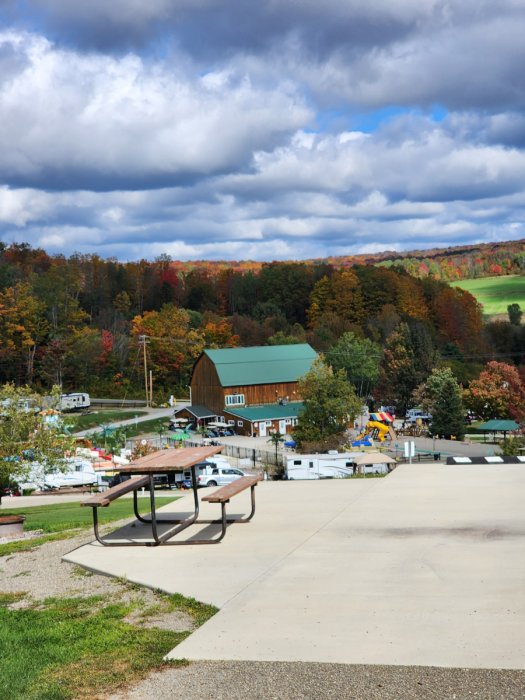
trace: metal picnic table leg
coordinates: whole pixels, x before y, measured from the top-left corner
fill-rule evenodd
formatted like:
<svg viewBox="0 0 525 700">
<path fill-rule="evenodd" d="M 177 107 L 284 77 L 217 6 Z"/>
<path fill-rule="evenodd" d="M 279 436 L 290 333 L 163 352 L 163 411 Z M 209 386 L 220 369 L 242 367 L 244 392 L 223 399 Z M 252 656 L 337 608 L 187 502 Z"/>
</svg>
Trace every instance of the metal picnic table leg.
<svg viewBox="0 0 525 700">
<path fill-rule="evenodd" d="M 112 542 L 107 540 L 100 536 L 98 524 L 98 507 L 93 509 L 93 529 L 98 542 L 105 547 L 142 547 L 148 544 L 153 547 L 161 542 L 136 542 L 133 540 L 129 542 L 120 542 L 122 541 Z"/>
<path fill-rule="evenodd" d="M 160 544 L 160 540 L 158 536 L 157 529 L 156 511 L 155 502 L 154 479 L 154 475 L 150 473 L 149 477 L 150 499 L 151 520 L 152 536 L 154 540 L 156 545 Z"/>
<path fill-rule="evenodd" d="M 157 538 L 157 544 L 168 544 L 167 541 L 168 540 L 180 532 L 197 522 L 199 514 L 199 504 L 198 487 L 195 470 L 195 465 L 191 466 L 194 503 L 194 514 L 189 518 L 183 521 L 180 521 L 178 526 L 169 530 Z M 153 510 L 152 511 L 152 520 L 154 515 Z M 175 542 L 170 544 L 176 544 Z"/>
<path fill-rule="evenodd" d="M 138 510 L 138 495 L 137 491 L 133 491 L 133 497 L 134 513 L 137 520 L 145 524 L 151 524 L 151 519 L 142 516 Z M 160 519 L 158 517 L 155 521 L 159 524 L 178 524 L 187 523 L 189 519 L 173 518 L 164 518 Z M 197 518 L 199 510 L 199 501 L 194 488 L 194 504 L 195 508 L 193 517 Z M 194 469 L 192 466 L 192 476 L 194 477 L 193 471 Z M 151 487 L 150 489 L 150 499 L 151 497 Z"/>
</svg>

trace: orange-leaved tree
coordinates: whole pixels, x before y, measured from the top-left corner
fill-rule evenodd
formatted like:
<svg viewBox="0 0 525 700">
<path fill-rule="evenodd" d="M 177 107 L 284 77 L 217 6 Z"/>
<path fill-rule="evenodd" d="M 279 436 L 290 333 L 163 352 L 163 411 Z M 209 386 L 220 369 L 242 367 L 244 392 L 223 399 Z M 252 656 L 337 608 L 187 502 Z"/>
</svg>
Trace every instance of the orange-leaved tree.
<svg viewBox="0 0 525 700">
<path fill-rule="evenodd" d="M 491 360 L 480 374 L 479 378 L 470 382 L 464 393 L 464 400 L 466 407 L 473 411 L 476 415 L 485 420 L 497 418 L 506 419 L 513 419 L 520 423 L 525 423 L 525 386 L 517 369 L 512 365 Z"/>
</svg>

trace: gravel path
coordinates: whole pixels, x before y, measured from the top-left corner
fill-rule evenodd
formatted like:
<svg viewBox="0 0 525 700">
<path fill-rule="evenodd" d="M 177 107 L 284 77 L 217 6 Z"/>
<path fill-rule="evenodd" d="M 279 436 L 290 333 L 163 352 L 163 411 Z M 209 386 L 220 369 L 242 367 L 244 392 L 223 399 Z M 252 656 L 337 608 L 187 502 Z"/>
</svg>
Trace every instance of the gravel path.
<svg viewBox="0 0 525 700">
<path fill-rule="evenodd" d="M 163 672 L 155 673 L 132 688 L 104 698 L 108 700 L 166 700 L 178 697 L 188 700 L 323 700 L 505 700 L 523 700 L 525 696 L 525 671 L 472 670 L 417 667 L 361 666 L 354 665 L 268 662 L 225 662 L 194 662 L 185 667 L 169 668 Z M 29 598 L 39 600 L 52 596 L 79 596 L 106 595 L 113 600 L 138 600 L 148 604 L 155 602 L 155 593 L 111 578 L 85 572 L 78 567 L 61 561 L 62 555 L 93 539 L 90 533 L 70 539 L 47 543 L 32 552 L 16 553 L 0 559 L 0 591 L 5 592 L 25 592 L 27 597 L 15 605 L 23 608 Z M 170 615 L 162 614 L 147 624 L 175 630 L 191 629 L 191 620 L 185 615 L 178 613 Z"/>
<path fill-rule="evenodd" d="M 186 700 L 457 700 L 522 700 L 525 696 L 525 672 L 484 670 L 446 669 L 439 668 L 347 665 L 334 664 L 262 662 L 226 662 L 194 662 L 186 668 L 171 669 L 162 673 L 156 673 L 127 692 L 110 696 L 107 700 L 171 700 L 176 697 Z"/>
<path fill-rule="evenodd" d="M 4 593 L 24 593 L 25 597 L 10 607 L 15 608 L 22 608 L 49 597 L 75 597 L 106 596 L 109 600 L 127 602 L 139 602 L 142 608 L 153 606 L 158 600 L 158 595 L 150 589 L 138 587 L 116 579 L 88 572 L 81 568 L 61 560 L 63 555 L 93 540 L 92 534 L 84 533 L 78 537 L 46 543 L 31 552 L 19 552 L 0 558 L 0 591 Z M 193 622 L 191 617 L 182 612 L 162 613 L 157 617 L 151 617 L 139 624 L 177 631 L 193 630 Z M 137 618 L 129 621 L 137 623 Z"/>
</svg>

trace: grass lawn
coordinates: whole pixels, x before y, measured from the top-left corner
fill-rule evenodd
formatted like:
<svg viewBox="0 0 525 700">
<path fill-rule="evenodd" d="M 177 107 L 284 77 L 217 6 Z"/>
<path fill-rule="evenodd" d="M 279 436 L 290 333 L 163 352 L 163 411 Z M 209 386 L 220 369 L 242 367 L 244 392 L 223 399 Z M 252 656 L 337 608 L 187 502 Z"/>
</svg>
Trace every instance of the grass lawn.
<svg viewBox="0 0 525 700">
<path fill-rule="evenodd" d="M 101 435 L 103 427 L 107 427 L 121 430 L 125 433 L 127 439 L 143 435 L 162 432 L 165 437 L 169 432 L 169 418 L 163 417 L 140 422 L 117 427 L 113 426 L 109 421 L 102 420 L 98 423 L 92 426 L 92 432 L 87 434 L 87 438 L 91 435 Z M 88 430 L 90 429 L 77 426 L 72 431 Z M 126 418 L 120 417 L 120 420 L 125 420 Z M 134 417 L 128 415 L 127 418 Z"/>
<path fill-rule="evenodd" d="M 161 429 L 163 435 L 167 436 L 169 433 L 168 429 L 169 421 L 170 420 L 166 417 L 139 422 L 136 426 L 132 425 L 125 426 L 126 436 L 129 438 L 152 433 L 156 433 L 158 434 Z"/>
<path fill-rule="evenodd" d="M 94 429 L 98 428 L 103 425 L 107 425 L 117 421 L 130 419 L 136 416 L 144 416 L 147 412 L 135 410 L 101 410 L 83 414 L 68 414 L 65 421 L 73 423 L 73 430 L 78 431 Z"/>
<path fill-rule="evenodd" d="M 513 303 L 517 303 L 525 310 L 525 276 L 515 275 L 510 276 L 503 276 L 463 280 L 451 283 L 452 285 L 465 290 L 471 293 L 483 307 L 483 313 L 486 315 L 507 314 L 507 306 Z"/>
<path fill-rule="evenodd" d="M 76 535 L 78 529 L 92 527 L 92 513 L 91 508 L 81 508 L 78 502 L 62 503 L 20 508 L 0 509 L 0 515 L 24 515 L 26 519 L 24 526 L 25 531 L 42 530 L 49 536 L 11 542 L 0 545 L 0 557 L 8 555 L 16 551 L 23 551 L 32 549 L 50 540 Z M 103 524 L 122 519 L 130 519 L 134 518 L 132 498 L 123 498 L 113 503 L 110 508 L 99 508 L 99 522 Z M 144 497 L 139 496 L 139 513 L 149 513 L 149 494 Z M 177 499 L 177 496 L 162 496 L 156 495 L 156 504 L 161 507 Z"/>
<path fill-rule="evenodd" d="M 188 636 L 189 632 L 178 632 L 135 626 L 124 619 L 139 605 L 115 601 L 106 601 L 102 597 L 54 599 L 27 605 L 22 609 L 10 609 L 10 605 L 23 598 L 23 594 L 0 594 L 0 648 L 10 652 L 0 654 L 0 697 L 5 700 L 63 700 L 106 696 L 120 684 L 140 679 L 152 671 L 171 664 L 162 658 L 170 650 Z M 154 613 L 180 610 L 192 616 L 195 625 L 201 624 L 216 612 L 215 608 L 181 596 L 164 596 L 158 594 L 159 605 L 149 610 L 138 610 L 143 620 Z"/>
<path fill-rule="evenodd" d="M 0 511 L 2 515 L 17 514 L 26 515 L 25 530 L 42 530 L 47 533 L 61 532 L 67 530 L 92 526 L 92 508 L 80 507 L 78 501 L 20 508 L 11 508 Z M 99 508 L 99 522 L 103 524 L 122 519 L 134 517 L 132 498 L 122 498 L 112 504 L 110 508 Z M 159 508 L 177 499 L 173 496 L 160 496 L 156 494 L 156 502 Z M 143 497 L 139 496 L 139 508 L 149 513 L 149 494 Z"/>
</svg>

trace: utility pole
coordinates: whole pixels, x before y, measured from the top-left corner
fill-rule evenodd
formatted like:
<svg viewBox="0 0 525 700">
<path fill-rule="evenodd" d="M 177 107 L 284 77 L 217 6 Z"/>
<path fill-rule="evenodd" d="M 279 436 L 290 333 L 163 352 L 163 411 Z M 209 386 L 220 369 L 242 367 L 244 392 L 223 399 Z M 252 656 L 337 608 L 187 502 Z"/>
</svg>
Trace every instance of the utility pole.
<svg viewBox="0 0 525 700">
<path fill-rule="evenodd" d="M 147 340 L 148 336 L 144 335 L 139 335 L 139 343 L 141 343 L 143 347 L 143 353 L 144 373 L 145 389 L 146 403 L 146 407 L 149 407 L 150 403 L 148 380 L 147 357 L 146 346 L 149 341 Z"/>
</svg>

